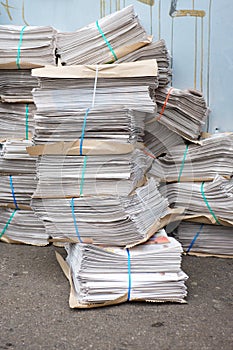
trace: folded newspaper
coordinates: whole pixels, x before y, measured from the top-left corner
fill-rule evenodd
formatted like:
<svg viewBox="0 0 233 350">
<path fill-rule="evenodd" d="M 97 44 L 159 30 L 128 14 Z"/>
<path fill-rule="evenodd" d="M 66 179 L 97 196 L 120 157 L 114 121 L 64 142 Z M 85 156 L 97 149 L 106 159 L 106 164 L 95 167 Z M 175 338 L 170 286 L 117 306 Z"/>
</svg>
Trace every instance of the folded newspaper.
<svg viewBox="0 0 233 350">
<path fill-rule="evenodd" d="M 181 257 L 182 249 L 180 243 L 173 238 L 167 236 L 165 231 L 161 230 L 146 243 L 130 249 L 125 249 L 109 246 L 103 247 L 99 247 L 89 244 L 70 244 L 66 246 L 67 254 L 66 263 L 57 253 L 57 258 L 63 270 L 66 274 L 70 281 L 71 286 L 70 303 L 70 308 L 88 308 L 112 305 L 128 301 L 183 302 L 187 293 L 185 282 L 188 277 L 181 269 Z"/>
<path fill-rule="evenodd" d="M 60 58 L 62 64 L 70 65 L 81 64 L 93 64 L 108 63 L 116 61 L 123 56 L 151 42 L 151 38 L 149 38 L 145 30 L 140 23 L 138 18 L 135 13 L 133 5 L 131 5 L 104 17 L 74 32 L 58 32 L 57 37 L 57 54 Z"/>
<path fill-rule="evenodd" d="M 32 174 L 36 174 L 36 158 L 29 155 L 27 152 L 26 148 L 32 146 L 33 144 L 31 140 L 9 140 L 0 143 L 0 174 L 15 175 L 25 174 L 26 175 Z"/>
<path fill-rule="evenodd" d="M 31 68 L 50 64 L 55 65 L 55 39 L 56 31 L 54 28 L 47 26 L 30 26 L 0 25 L 0 69 L 20 69 Z"/>
<path fill-rule="evenodd" d="M 148 115 L 145 120 L 145 135 L 143 141 L 147 148 L 153 153 L 155 157 L 157 157 L 163 154 L 170 153 L 176 145 L 184 145 L 184 140 L 181 136 L 167 128 L 167 127 L 158 122 L 157 120 L 153 119 Z"/>
<path fill-rule="evenodd" d="M 44 246 L 48 244 L 48 236 L 45 231 L 43 224 L 31 210 L 4 208 L 0 207 L 0 240 L 9 243 L 21 243 L 33 245 Z"/>
<path fill-rule="evenodd" d="M 14 103 L 32 103 L 33 101 L 32 93 L 32 89 L 38 87 L 38 82 L 36 78 L 31 76 L 31 70 L 29 69 L 0 69 L 0 98 L 3 102 Z"/>
<path fill-rule="evenodd" d="M 233 242 L 232 238 L 233 232 L 233 227 L 228 227 L 216 225 L 201 224 L 186 222 L 181 222 L 176 231 L 175 236 L 181 243 L 184 249 L 187 254 L 202 256 L 216 256 L 220 257 L 233 258 Z"/>
<path fill-rule="evenodd" d="M 181 136 L 189 140 L 195 140 L 199 138 L 206 120 L 207 116 L 209 112 L 204 98 L 201 92 L 194 90 L 182 90 L 175 88 L 171 88 L 168 87 L 155 90 L 155 99 L 158 106 L 158 113 L 156 119 L 162 124 L 166 126 L 171 130 L 175 132 Z"/>
</svg>

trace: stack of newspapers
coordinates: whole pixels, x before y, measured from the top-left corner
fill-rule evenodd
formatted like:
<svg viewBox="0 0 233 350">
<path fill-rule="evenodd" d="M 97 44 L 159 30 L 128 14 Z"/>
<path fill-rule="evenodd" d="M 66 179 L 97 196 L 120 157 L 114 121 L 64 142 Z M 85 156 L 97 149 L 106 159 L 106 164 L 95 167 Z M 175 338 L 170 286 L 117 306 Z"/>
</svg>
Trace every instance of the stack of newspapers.
<svg viewBox="0 0 233 350">
<path fill-rule="evenodd" d="M 26 26 L 4 25 L 0 25 L 0 69 L 17 69 L 30 68 L 39 66 L 43 66 L 47 64 L 55 64 L 55 45 L 56 31 L 54 28 L 47 26 Z"/>
<path fill-rule="evenodd" d="M 208 113 L 208 109 L 204 98 L 201 92 L 194 90 L 182 90 L 175 88 L 164 87 L 166 88 L 160 88 L 155 91 L 155 99 L 158 106 L 158 111 L 157 116 L 155 120 L 164 125 L 174 132 L 178 134 L 184 138 L 190 140 L 195 140 L 199 138 L 207 118 Z"/>
<path fill-rule="evenodd" d="M 209 137 L 198 142 L 198 144 L 180 145 L 170 147 L 170 152 L 154 161 L 153 166 L 151 170 L 151 174 L 160 181 L 174 182 L 177 181 L 209 181 L 214 179 L 217 174 L 229 179 L 233 176 L 233 169 L 232 165 L 233 161 L 233 134 L 228 135 L 221 135 L 218 137 Z"/>
<path fill-rule="evenodd" d="M 28 155 L 26 148 L 33 145 L 32 140 L 34 132 L 34 121 L 33 116 L 35 109 L 31 90 L 37 86 L 37 79 L 31 76 L 31 68 L 47 65 L 55 65 L 55 47 L 56 31 L 51 27 L 38 27 L 26 26 L 0 25 L 0 123 L 1 127 L 0 132 L 0 209 L 1 213 L 0 218 L 0 238 L 7 242 L 21 243 L 43 245 L 47 244 L 47 237 L 43 224 L 35 215 L 30 206 L 31 197 L 35 190 L 36 186 L 36 159 Z"/>
<path fill-rule="evenodd" d="M 92 64 L 110 63 L 116 61 L 123 56 L 138 49 L 143 46 L 151 42 L 151 38 L 149 38 L 145 30 L 140 23 L 138 18 L 135 13 L 133 5 L 124 8 L 100 19 L 74 32 L 65 33 L 61 32 L 58 32 L 57 37 L 57 53 L 63 65 Z"/>
<path fill-rule="evenodd" d="M 142 300 L 162 302 L 168 301 L 183 302 L 187 293 L 185 283 L 187 276 L 181 269 L 181 257 L 182 249 L 180 243 L 173 238 L 167 236 L 165 230 L 161 230 L 156 234 L 146 243 L 127 250 L 113 246 L 97 246 L 82 243 L 78 244 L 71 244 L 66 247 L 68 255 L 66 260 L 71 272 L 70 281 L 71 285 L 70 306 L 74 308 L 86 308 L 102 306 L 125 302 L 126 301 L 142 301 Z M 65 265 L 64 261 L 60 265 Z"/>
<path fill-rule="evenodd" d="M 210 255 L 222 257 L 229 257 L 233 258 L 233 244 L 232 235 L 233 231 L 232 227 L 230 227 L 219 225 L 212 225 L 196 223 L 186 222 L 182 222 L 178 227 L 176 233 L 177 239 L 181 242 L 184 249 L 187 254 L 191 254 L 201 256 L 206 256 Z"/>
<path fill-rule="evenodd" d="M 171 58 L 166 45 L 165 41 L 162 39 L 156 42 L 152 42 L 135 51 L 124 56 L 117 60 L 119 63 L 124 62 L 143 60 L 152 59 L 156 59 L 158 66 L 158 71 L 159 87 L 163 87 L 167 85 L 171 82 L 172 72 L 170 65 L 171 65 Z"/>
<path fill-rule="evenodd" d="M 105 275 L 110 268 L 106 267 L 103 247 L 113 247 L 114 251 L 126 253 L 125 249 L 145 242 L 164 225 L 171 212 L 166 199 L 160 193 L 158 189 L 159 184 L 154 178 L 148 179 L 147 174 L 152 165 L 153 159 L 141 141 L 144 133 L 144 121 L 148 114 L 154 116 L 156 112 L 156 104 L 151 97 L 158 86 L 156 59 L 107 65 L 45 67 L 33 70 L 32 75 L 38 78 L 39 87 L 33 90 L 33 95 L 36 106 L 34 146 L 27 148 L 28 154 L 37 157 L 37 173 L 38 183 L 31 202 L 34 211 L 44 224 L 47 234 L 53 242 L 68 244 L 68 251 L 88 247 L 94 260 L 99 261 Z M 170 265 L 170 254 L 163 257 L 159 268 L 160 260 L 146 258 L 147 246 L 133 249 L 145 251 L 143 258 L 145 262 L 145 268 L 149 267 L 150 276 L 141 271 L 135 287 L 136 299 L 160 301 L 183 301 L 186 294 L 184 282 L 187 277 L 180 269 L 181 249 L 180 244 L 175 240 L 170 241 L 164 233 L 161 239 L 166 244 L 157 246 L 165 250 L 168 245 L 177 252 L 175 265 Z M 110 298 L 106 282 L 103 285 L 103 295 L 97 303 L 117 303 L 118 296 L 122 294 L 121 278 L 115 280 Z M 68 268 L 73 269 L 79 262 L 86 261 L 86 256 L 75 255 L 71 258 L 72 262 Z M 93 299 L 87 300 L 83 307 L 87 304 L 95 305 L 99 293 L 93 290 Z M 79 271 L 76 278 L 80 279 L 83 272 Z M 90 283 L 95 283 L 95 279 L 90 276 Z M 123 280 L 127 274 L 123 271 Z M 117 291 L 117 282 L 121 291 Z M 116 254 L 114 266 L 118 258 Z"/>
<path fill-rule="evenodd" d="M 0 209 L 0 238 L 6 242 L 13 243 L 20 243 L 40 245 L 46 245 L 48 237 L 45 232 L 45 229 L 43 224 L 35 215 L 30 206 L 31 198 L 36 188 L 36 159 L 27 154 L 26 147 L 32 146 L 32 141 L 28 140 L 9 140 L 1 143 L 0 144 L 1 149 L 0 154 Z"/>
</svg>

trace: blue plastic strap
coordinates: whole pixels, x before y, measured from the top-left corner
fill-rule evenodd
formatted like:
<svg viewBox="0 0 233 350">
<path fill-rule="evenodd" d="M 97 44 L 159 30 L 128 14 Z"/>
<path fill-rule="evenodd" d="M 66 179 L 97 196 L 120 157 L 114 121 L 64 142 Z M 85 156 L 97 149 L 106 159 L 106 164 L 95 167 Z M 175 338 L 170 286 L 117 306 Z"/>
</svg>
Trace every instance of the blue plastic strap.
<svg viewBox="0 0 233 350">
<path fill-rule="evenodd" d="M 76 234 L 78 238 L 80 243 L 84 243 L 83 242 L 80 236 L 77 223 L 74 210 L 74 198 L 72 198 L 71 202 L 70 200 L 70 205 L 71 207 L 73 220 L 76 233 Z"/>
<path fill-rule="evenodd" d="M 29 110 L 29 106 L 30 105 L 26 104 L 25 113 L 25 137 L 27 141 L 28 139 L 28 124 Z"/>
<path fill-rule="evenodd" d="M 83 196 L 83 190 L 85 175 L 86 167 L 87 159 L 88 157 L 86 156 L 85 155 L 84 160 L 82 171 L 82 175 L 80 185 L 80 196 Z"/>
<path fill-rule="evenodd" d="M 25 29 L 27 26 L 25 25 L 21 30 L 20 34 L 20 38 L 19 40 L 17 52 L 16 64 L 18 69 L 20 69 L 20 59 L 21 47 L 23 38 L 23 34 Z"/>
<path fill-rule="evenodd" d="M 201 232 L 204 225 L 203 223 L 202 223 L 198 231 L 195 235 L 190 244 L 186 252 L 187 253 L 189 253 L 197 239 Z"/>
<path fill-rule="evenodd" d="M 131 291 L 131 267 L 130 252 L 128 248 L 125 250 L 127 251 L 128 259 L 128 296 L 127 300 L 130 301 Z"/>
<path fill-rule="evenodd" d="M 102 36 L 105 42 L 112 54 L 116 62 L 118 59 L 115 52 L 114 51 L 111 45 L 107 39 L 105 35 L 99 25 L 98 20 L 96 22 L 97 30 L 98 28 L 99 32 Z"/>
<path fill-rule="evenodd" d="M 16 199 L 14 189 L 12 177 L 10 174 L 9 178 L 11 190 L 12 195 L 13 199 L 16 209 L 19 209 Z"/>
<path fill-rule="evenodd" d="M 88 108 L 87 107 L 85 114 L 83 123 L 82 128 L 82 130 L 80 142 L 80 154 L 82 157 L 83 153 L 82 152 L 83 142 L 85 134 L 86 122 L 88 114 L 90 109 Z"/>
<path fill-rule="evenodd" d="M 180 169 L 178 178 L 178 182 L 180 182 L 181 176 L 183 171 L 186 158 L 188 150 L 188 146 L 189 147 L 187 144 L 186 146 L 183 157 L 182 163 Z"/>
<path fill-rule="evenodd" d="M 14 216 L 17 210 L 16 208 L 12 213 L 6 224 L 3 229 L 1 233 L 0 234 L 0 238 L 4 235 L 6 231 Z"/>
</svg>

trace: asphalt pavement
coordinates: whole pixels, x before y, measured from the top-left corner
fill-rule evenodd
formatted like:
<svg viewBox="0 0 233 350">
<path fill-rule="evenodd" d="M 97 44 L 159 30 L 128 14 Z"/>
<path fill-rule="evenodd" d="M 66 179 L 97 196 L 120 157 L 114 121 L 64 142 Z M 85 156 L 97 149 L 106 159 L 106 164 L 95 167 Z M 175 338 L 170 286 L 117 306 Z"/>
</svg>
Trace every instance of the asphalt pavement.
<svg viewBox="0 0 233 350">
<path fill-rule="evenodd" d="M 233 261 L 229 259 L 209 258 L 200 258 L 188 256 L 183 257 L 183 270 L 189 275 L 187 304 L 128 302 L 120 305 L 97 309 L 81 310 L 73 310 L 69 308 L 68 300 L 69 296 L 69 285 L 55 258 L 55 249 L 63 253 L 63 249 L 51 246 L 39 247 L 0 243 L 0 328 L 0 349 L 13 350 L 51 350 L 55 349 L 68 350 L 74 349 L 81 350 L 93 349 L 100 350 L 136 350 L 140 349 L 151 350 L 155 349 L 164 350 L 233 350 L 233 339 L 232 326 L 233 322 L 232 273 Z"/>
</svg>

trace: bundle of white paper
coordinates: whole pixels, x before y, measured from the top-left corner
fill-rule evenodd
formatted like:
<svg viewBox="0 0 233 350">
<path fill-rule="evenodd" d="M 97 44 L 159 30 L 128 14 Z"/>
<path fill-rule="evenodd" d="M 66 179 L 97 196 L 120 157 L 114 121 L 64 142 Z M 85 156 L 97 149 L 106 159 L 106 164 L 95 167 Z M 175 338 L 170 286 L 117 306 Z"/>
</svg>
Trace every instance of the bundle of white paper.
<svg viewBox="0 0 233 350">
<path fill-rule="evenodd" d="M 37 109 L 37 114 L 55 112 L 65 113 L 81 109 L 94 108 L 111 109 L 112 107 L 117 108 L 124 106 L 128 109 L 138 110 L 143 112 L 154 113 L 156 105 L 151 96 L 158 85 L 156 60 L 146 60 L 137 62 L 107 65 L 97 65 L 89 66 L 83 65 L 60 67 L 48 67 L 32 70 L 32 75 L 38 77 L 40 87 L 33 90 L 33 96 Z"/>
<path fill-rule="evenodd" d="M 80 305 L 95 304 L 103 303 L 107 301 L 113 301 L 120 297 L 125 297 L 125 302 L 129 296 L 131 301 L 136 300 L 169 301 L 182 302 L 187 294 L 185 284 L 187 276 L 181 269 L 181 257 L 182 249 L 180 243 L 173 238 L 168 238 L 165 231 L 161 230 L 146 244 L 140 245 L 131 249 L 127 252 L 125 249 L 113 247 L 98 247 L 88 244 L 71 244 L 67 246 L 68 255 L 67 260 L 71 270 L 71 274 L 77 300 Z"/>
<path fill-rule="evenodd" d="M 118 196 L 114 195 L 82 197 L 71 200 L 65 199 L 44 199 L 33 198 L 31 204 L 37 216 L 43 220 L 48 235 L 57 240 L 64 240 L 74 242 L 91 242 L 95 244 L 108 244 L 120 246 L 125 246 L 129 244 L 134 244 L 146 238 L 148 233 L 152 226 L 168 213 L 168 201 L 160 195 L 155 181 L 152 179 L 145 185 L 136 189 L 134 194 L 130 195 Z"/>
<path fill-rule="evenodd" d="M 145 124 L 145 130 L 144 143 L 151 152 L 157 157 L 161 155 L 162 154 L 170 153 L 176 145 L 183 145 L 184 141 L 182 137 L 169 129 L 165 126 L 161 124 L 157 121 L 153 119 L 149 118 L 147 118 Z"/>
<path fill-rule="evenodd" d="M 37 175 L 38 179 L 37 188 L 33 197 L 51 198 L 76 197 L 80 194 L 85 195 L 127 195 L 139 184 L 143 182 L 144 176 L 150 167 L 153 159 L 149 157 L 142 151 L 136 149 L 131 153 L 120 155 L 96 156 L 45 156 L 40 157 L 37 166 Z"/>
<path fill-rule="evenodd" d="M 2 69 L 0 72 L 0 97 L 3 102 L 17 103 L 22 102 L 28 103 L 33 102 L 32 89 L 38 87 L 38 82 L 36 78 L 31 76 L 31 69 Z"/>
<path fill-rule="evenodd" d="M 172 88 L 160 88 L 155 91 L 155 96 L 156 102 L 158 106 L 158 113 L 157 118 L 159 122 L 178 134 L 187 139 L 196 140 L 200 135 L 208 114 L 208 109 L 204 98 L 201 92 L 194 90 L 183 90 Z"/>
<path fill-rule="evenodd" d="M 169 181 L 191 181 L 195 180 L 204 181 L 212 180 L 218 174 L 225 177 L 231 177 L 233 174 L 233 135 L 223 135 L 217 138 L 211 137 L 200 141 L 200 145 L 192 144 L 188 146 L 182 145 L 171 147 L 170 152 L 165 156 L 155 160 L 150 173 L 158 179 Z"/>
<path fill-rule="evenodd" d="M 34 130 L 34 123 L 33 114 L 35 110 L 35 105 L 32 103 L 28 104 L 16 103 L 0 103 L 0 123 L 1 127 L 0 132 L 0 139 L 21 139 L 28 138 L 32 137 Z"/>
<path fill-rule="evenodd" d="M 89 110 L 86 119 L 85 134 L 85 138 L 90 138 L 106 140 L 115 140 L 122 143 L 123 142 L 130 143 L 138 141 L 141 141 L 144 134 L 144 125 L 145 113 L 127 109 L 126 107 L 120 105 L 116 106 L 111 105 L 107 108 L 93 108 Z M 67 141 L 73 141 L 78 139 L 82 134 L 84 120 L 88 109 L 78 109 L 76 110 L 64 111 L 62 110 L 46 111 L 39 113 L 37 112 L 34 117 L 35 123 L 35 133 L 33 139 L 35 144 L 39 144 L 47 142 Z"/>
<path fill-rule="evenodd" d="M 21 175 L 14 175 L 12 176 L 0 175 L 0 203 L 6 204 L 9 203 L 14 204 L 14 196 L 18 206 L 19 205 L 30 205 L 31 197 L 34 192 L 36 188 L 36 184 L 37 182 L 34 174 L 23 174 Z M 12 189 L 13 186 L 13 191 Z"/>
<path fill-rule="evenodd" d="M 29 68 L 37 66 L 43 66 L 49 64 L 55 64 L 55 39 L 56 31 L 54 28 L 47 26 L 30 26 L 0 25 L 0 68 L 8 68 L 12 69 L 23 68 Z"/>
<path fill-rule="evenodd" d="M 159 86 L 162 87 L 170 83 L 172 75 L 172 71 L 170 68 L 170 62 L 171 60 L 170 55 L 167 49 L 165 41 L 162 38 L 161 40 L 154 42 L 142 47 L 135 51 L 124 56 L 117 61 L 118 63 L 127 62 L 131 62 L 140 60 L 155 59 L 157 60 L 159 75 L 158 80 L 159 78 Z"/>
<path fill-rule="evenodd" d="M 62 64 L 72 65 L 77 64 L 93 64 L 106 63 L 114 61 L 121 57 L 122 55 L 127 54 L 130 46 L 133 48 L 130 50 L 137 49 L 138 45 L 144 41 L 149 43 L 147 33 L 140 23 L 138 18 L 134 11 L 133 5 L 129 6 L 100 19 L 74 32 L 66 33 L 58 32 L 57 37 L 57 53 L 61 60 Z"/>
<path fill-rule="evenodd" d="M 0 234 L 3 240 L 7 240 L 9 242 L 13 242 L 29 244 L 36 245 L 48 245 L 48 236 L 45 232 L 45 229 L 42 222 L 37 218 L 33 211 L 25 210 L 17 210 L 6 208 L 0 208 Z"/>
<path fill-rule="evenodd" d="M 0 143 L 0 174 L 7 174 L 11 175 L 16 174 L 36 174 L 36 158 L 30 156 L 27 152 L 26 147 L 32 146 L 33 144 L 31 140 L 8 140 L 5 142 Z"/>
<path fill-rule="evenodd" d="M 218 175 L 210 182 L 186 182 L 172 183 L 165 185 L 160 188 L 161 193 L 168 198 L 170 205 L 177 207 L 184 207 L 186 215 L 210 215 L 216 218 L 215 220 L 219 218 L 224 220 L 233 221 L 233 180 L 227 180 Z"/>
<path fill-rule="evenodd" d="M 181 222 L 177 229 L 177 238 L 182 244 L 184 250 L 190 253 L 201 253 L 214 255 L 233 256 L 233 241 L 232 237 L 233 233 L 233 228 L 224 226 L 216 225 L 199 224 L 187 222 Z"/>
</svg>

